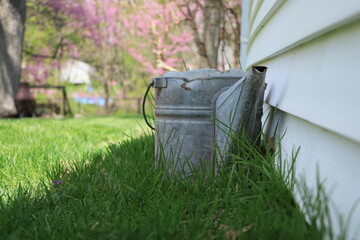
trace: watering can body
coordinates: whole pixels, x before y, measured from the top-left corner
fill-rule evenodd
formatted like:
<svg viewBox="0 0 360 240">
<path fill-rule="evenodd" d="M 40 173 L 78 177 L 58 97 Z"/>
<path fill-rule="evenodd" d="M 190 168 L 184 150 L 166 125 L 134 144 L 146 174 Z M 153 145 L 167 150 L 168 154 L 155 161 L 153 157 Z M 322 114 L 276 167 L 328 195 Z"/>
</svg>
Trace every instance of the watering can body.
<svg viewBox="0 0 360 240">
<path fill-rule="evenodd" d="M 213 69 L 202 69 L 185 72 L 170 72 L 153 80 L 155 91 L 155 156 L 157 165 L 163 164 L 175 171 L 190 172 L 198 169 L 202 166 L 216 169 L 216 163 L 223 158 L 223 154 L 227 151 L 231 143 L 228 131 L 238 131 L 242 122 L 250 132 L 256 132 L 259 127 L 252 124 L 255 119 L 259 119 L 260 112 L 258 106 L 262 105 L 262 98 L 258 96 L 263 94 L 264 72 L 253 70 L 248 73 L 238 70 L 232 69 L 225 72 L 219 72 Z"/>
</svg>

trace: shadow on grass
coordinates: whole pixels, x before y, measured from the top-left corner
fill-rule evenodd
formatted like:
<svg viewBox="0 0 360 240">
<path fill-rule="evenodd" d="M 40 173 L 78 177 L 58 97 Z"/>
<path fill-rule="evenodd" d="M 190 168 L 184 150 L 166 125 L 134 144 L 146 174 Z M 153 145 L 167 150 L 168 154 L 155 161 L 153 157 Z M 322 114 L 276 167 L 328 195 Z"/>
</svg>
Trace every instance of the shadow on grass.
<svg viewBox="0 0 360 240">
<path fill-rule="evenodd" d="M 244 150 L 233 155 L 232 164 L 216 176 L 206 179 L 202 178 L 180 181 L 168 178 L 163 170 L 154 168 L 154 155 L 153 136 L 144 136 L 138 139 L 129 140 L 122 143 L 109 145 L 106 151 L 99 151 L 84 157 L 83 161 L 68 168 L 60 166 L 48 173 L 51 179 L 61 180 L 64 184 L 56 185 L 44 182 L 36 189 L 26 189 L 19 187 L 17 194 L 8 198 L 4 197 L 0 204 L 0 239 L 238 239 L 322 239 L 325 232 L 317 230 L 315 223 L 307 224 L 304 216 L 295 203 L 286 183 L 275 169 L 273 158 L 268 154 L 262 157 L 255 151 Z"/>
</svg>

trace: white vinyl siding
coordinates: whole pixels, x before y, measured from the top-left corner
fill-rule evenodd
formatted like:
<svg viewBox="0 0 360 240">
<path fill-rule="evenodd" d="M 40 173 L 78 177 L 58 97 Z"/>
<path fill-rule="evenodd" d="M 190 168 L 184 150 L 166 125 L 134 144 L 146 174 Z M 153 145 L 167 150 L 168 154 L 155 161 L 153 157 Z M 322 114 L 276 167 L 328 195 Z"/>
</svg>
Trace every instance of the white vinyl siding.
<svg viewBox="0 0 360 240">
<path fill-rule="evenodd" d="M 331 218 L 333 222 L 333 230 L 335 234 L 339 234 L 341 226 L 339 221 L 341 215 L 345 222 L 352 213 L 352 217 L 346 226 L 348 231 L 348 239 L 360 239 L 360 207 L 352 209 L 356 204 L 360 196 L 359 184 L 360 180 L 359 172 L 360 168 L 360 144 L 326 129 L 319 127 L 304 120 L 282 111 L 277 110 L 272 120 L 273 124 L 266 129 L 268 134 L 272 135 L 277 124 L 277 133 L 283 137 L 281 141 L 282 154 L 285 159 L 290 160 L 293 154 L 299 149 L 299 151 L 296 162 L 296 178 L 298 182 L 298 187 L 301 188 L 304 181 L 309 189 L 315 190 L 317 185 L 317 178 L 325 184 L 326 194 L 330 199 L 329 203 Z M 301 196 L 295 191 L 295 196 L 301 205 Z"/>
<path fill-rule="evenodd" d="M 249 23 L 251 24 L 251 31 L 250 33 L 251 39 L 254 39 L 256 35 L 262 28 L 262 27 L 273 15 L 281 6 L 284 2 L 286 0 L 269 0 L 262 2 L 262 5 L 258 4 L 257 9 L 257 14 L 253 17 L 253 21 Z"/>
<path fill-rule="evenodd" d="M 342 26 L 360 19 L 360 0 L 348 0 L 344 1 L 330 0 L 289 0 L 281 4 L 275 4 L 280 8 L 272 11 L 255 11 L 264 15 L 256 16 L 255 19 L 268 19 L 266 22 L 259 20 L 253 22 L 262 22 L 262 25 L 250 24 L 250 32 L 255 34 L 249 36 L 247 67 L 277 55 L 328 32 Z M 279 2 L 272 0 L 266 0 L 262 2 Z M 261 27 L 261 31 L 257 30 Z M 267 41 L 265 45 L 263 41 Z M 250 16 L 250 19 L 255 16 Z"/>
<path fill-rule="evenodd" d="M 321 179 L 325 181 L 327 191 L 331 193 L 331 212 L 334 216 L 334 232 L 338 233 L 340 226 L 335 214 L 342 214 L 345 219 L 349 216 L 351 208 L 360 197 L 360 173 L 360 114 L 360 0 L 346 0 L 342 1 L 330 0 L 243 0 L 246 13 L 247 18 L 242 20 L 244 26 L 241 61 L 244 68 L 248 70 L 253 65 L 264 65 L 268 67 L 266 81 L 268 85 L 265 94 L 265 100 L 267 108 L 278 109 L 274 118 L 267 122 L 264 129 L 268 135 L 272 135 L 277 124 L 279 136 L 285 133 L 282 143 L 283 155 L 289 155 L 300 146 L 300 152 L 296 164 L 298 180 L 303 177 L 310 188 L 316 186 L 316 171 L 320 173 Z M 360 239 L 360 206 L 354 212 L 349 227 L 349 238 Z"/>
<path fill-rule="evenodd" d="M 268 84 L 265 100 L 271 105 L 275 106 L 284 111 L 356 141 L 360 142 L 360 73 L 359 69 L 360 63 L 360 21 L 331 32 L 319 38 L 306 43 L 301 46 L 286 52 L 272 59 L 261 63 L 269 67 L 269 69 L 266 80 Z M 354 43 L 354 39 L 359 39 L 358 44 Z"/>
</svg>

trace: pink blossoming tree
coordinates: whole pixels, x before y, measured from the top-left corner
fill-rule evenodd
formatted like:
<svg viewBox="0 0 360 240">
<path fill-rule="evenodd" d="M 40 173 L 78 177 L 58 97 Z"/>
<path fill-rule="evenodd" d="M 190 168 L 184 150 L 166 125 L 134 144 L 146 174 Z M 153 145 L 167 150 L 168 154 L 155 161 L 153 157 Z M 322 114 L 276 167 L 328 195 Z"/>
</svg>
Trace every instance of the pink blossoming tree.
<svg viewBox="0 0 360 240">
<path fill-rule="evenodd" d="M 173 70 L 183 70 L 184 65 L 193 65 L 197 67 L 208 67 L 225 69 L 225 62 L 234 67 L 239 64 L 240 12 L 240 2 L 233 0 L 172 0 L 166 1 L 152 0 L 132 1 L 104 0 L 37 0 L 27 3 L 31 7 L 28 15 L 36 20 L 39 28 L 30 33 L 35 35 L 42 31 L 48 31 L 47 35 L 43 35 L 45 46 L 25 44 L 26 62 L 23 72 L 25 79 L 44 84 L 46 80 L 52 73 L 52 69 L 60 69 L 62 59 L 70 57 L 88 62 L 97 68 L 97 78 L 102 84 L 106 101 L 105 106 L 110 109 L 110 99 L 112 92 L 110 83 L 119 80 L 125 85 L 127 68 L 122 59 L 126 55 L 138 62 L 141 68 L 133 71 L 142 71 L 149 77 Z M 232 56 L 229 56 L 229 48 Z M 38 17 L 40 13 L 43 17 Z M 228 59 L 232 59 L 232 64 Z M 194 59 L 198 59 L 197 63 Z"/>
<path fill-rule="evenodd" d="M 192 34 L 184 27 L 183 23 L 184 19 L 182 15 L 178 10 L 176 3 L 164 1 L 163 3 L 156 1 L 144 1 L 135 5 L 130 5 L 126 10 L 125 16 L 121 20 L 126 32 L 127 41 L 122 44 L 129 54 L 144 66 L 144 70 L 153 75 L 163 74 L 166 71 L 176 71 L 182 63 L 181 59 L 183 54 L 191 50 L 190 45 L 193 38 Z M 138 41 L 133 41 L 135 39 Z"/>
</svg>

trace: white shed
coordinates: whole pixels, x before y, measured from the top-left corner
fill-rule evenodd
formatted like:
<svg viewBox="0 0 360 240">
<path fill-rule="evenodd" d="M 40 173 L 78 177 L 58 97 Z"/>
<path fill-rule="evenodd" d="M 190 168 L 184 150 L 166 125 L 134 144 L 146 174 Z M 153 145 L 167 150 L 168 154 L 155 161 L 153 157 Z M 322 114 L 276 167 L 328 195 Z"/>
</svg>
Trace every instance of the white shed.
<svg viewBox="0 0 360 240">
<path fill-rule="evenodd" d="M 330 0 L 243 0 L 243 25 L 241 63 L 247 70 L 253 65 L 264 65 L 268 67 L 266 81 L 268 85 L 265 95 L 265 109 L 278 107 L 274 117 L 264 126 L 267 134 L 272 135 L 277 124 L 277 135 L 285 134 L 282 143 L 283 154 L 291 156 L 294 149 L 301 148 L 296 163 L 296 175 L 298 179 L 304 176 L 308 186 L 314 188 L 316 184 L 317 170 L 321 180 L 323 180 L 330 199 L 330 207 L 335 235 L 338 234 L 341 224 L 338 220 L 341 214 L 345 221 L 351 212 L 352 217 L 348 224 L 348 239 L 360 239 L 360 206 L 352 210 L 360 198 L 360 70 L 360 8 L 360 0 L 346 0 L 342 1 Z"/>
<path fill-rule="evenodd" d="M 63 65 L 61 69 L 61 80 L 64 81 L 69 81 L 70 83 L 79 84 L 89 84 L 90 82 L 90 78 L 91 74 L 94 74 L 95 70 L 95 69 L 88 64 L 84 62 L 73 59 L 66 61 Z"/>
</svg>

